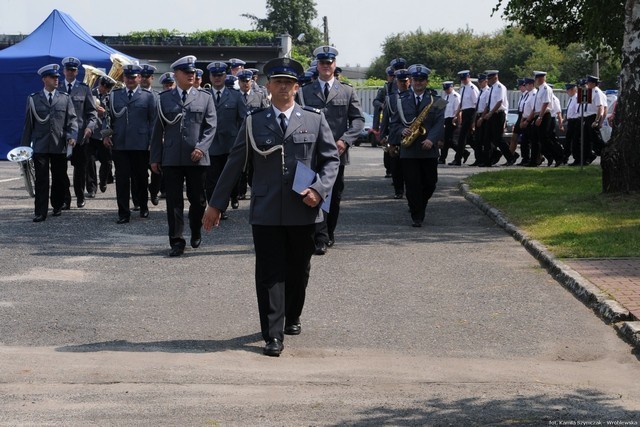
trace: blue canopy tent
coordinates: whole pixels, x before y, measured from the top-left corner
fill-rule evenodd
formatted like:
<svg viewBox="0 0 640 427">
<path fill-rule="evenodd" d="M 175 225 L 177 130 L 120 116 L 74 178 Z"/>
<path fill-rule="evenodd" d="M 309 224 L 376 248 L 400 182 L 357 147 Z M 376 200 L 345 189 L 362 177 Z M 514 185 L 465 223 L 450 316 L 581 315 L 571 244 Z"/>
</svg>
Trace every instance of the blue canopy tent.
<svg viewBox="0 0 640 427">
<path fill-rule="evenodd" d="M 6 83 L 0 96 L 0 159 L 5 159 L 8 151 L 19 145 L 24 123 L 27 95 L 43 88 L 42 81 L 36 70 L 49 63 L 60 63 L 63 58 L 69 56 L 77 57 L 82 63 L 107 70 L 111 68 L 110 54 L 119 52 L 99 42 L 92 37 L 69 15 L 54 9 L 46 20 L 32 33 L 21 42 L 0 51 L 0 80 Z M 83 80 L 84 68 L 80 67 L 78 79 Z"/>
</svg>

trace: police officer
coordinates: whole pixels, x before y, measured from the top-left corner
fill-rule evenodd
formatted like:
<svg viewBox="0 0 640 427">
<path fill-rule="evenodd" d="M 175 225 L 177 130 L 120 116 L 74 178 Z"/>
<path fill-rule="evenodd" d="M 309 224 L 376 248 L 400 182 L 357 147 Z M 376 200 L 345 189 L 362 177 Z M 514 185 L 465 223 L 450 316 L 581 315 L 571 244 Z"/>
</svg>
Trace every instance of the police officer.
<svg viewBox="0 0 640 427">
<path fill-rule="evenodd" d="M 520 150 L 522 159 L 518 166 L 532 166 L 531 157 L 531 148 L 534 137 L 534 126 L 531 120 L 537 91 L 534 84 L 535 80 L 530 77 L 525 77 L 524 80 L 526 91 L 520 104 L 522 109 L 522 113 L 518 125 L 522 136 L 520 146 Z M 535 161 L 535 166 L 537 166 L 538 158 Z"/>
<path fill-rule="evenodd" d="M 140 74 L 140 84 L 141 88 L 149 90 L 153 95 L 156 102 L 159 97 L 160 92 L 154 88 L 152 86 L 154 78 L 154 74 L 157 70 L 155 66 L 148 64 L 140 64 L 141 69 Z M 159 194 L 164 192 L 164 187 L 162 183 L 162 175 L 160 174 L 150 173 L 150 181 L 148 187 L 150 200 L 154 206 L 159 204 Z M 136 185 L 135 180 L 135 176 L 132 176 L 132 200 L 134 204 L 134 208 L 140 205 L 137 200 L 137 194 L 139 193 L 135 188 Z"/>
<path fill-rule="evenodd" d="M 257 109 L 267 108 L 269 105 L 269 100 L 263 92 L 255 90 L 253 86 L 253 72 L 248 70 L 243 70 L 236 75 L 238 78 L 241 97 L 248 111 L 253 111 Z"/>
<path fill-rule="evenodd" d="M 600 80 L 597 76 L 589 75 L 586 78 L 586 86 L 587 90 L 591 91 L 591 102 L 586 105 L 584 116 L 585 152 L 585 163 L 588 164 L 592 162 L 596 156 L 600 156 L 604 145 L 600 131 L 603 122 L 606 117 L 606 107 L 607 109 L 606 95 L 600 90 L 599 85 Z"/>
<path fill-rule="evenodd" d="M 466 148 L 466 144 L 473 145 L 473 130 L 475 126 L 476 105 L 479 97 L 479 89 L 471 81 L 470 70 L 462 70 L 457 73 L 460 79 L 460 100 L 459 115 L 460 119 L 459 126 L 459 132 L 456 150 L 456 155 L 454 159 L 454 164 L 458 165 L 466 162 L 470 154 Z"/>
<path fill-rule="evenodd" d="M 73 174 L 73 183 L 74 191 L 77 201 L 77 207 L 81 208 L 85 206 L 85 196 L 84 192 L 86 183 L 87 151 L 87 143 L 92 135 L 97 129 L 98 120 L 96 104 L 90 89 L 86 84 L 77 80 L 78 72 L 78 67 L 81 65 L 80 60 L 74 57 L 65 57 L 62 61 L 63 71 L 65 78 L 58 86 L 58 90 L 69 94 L 74 105 L 77 117 L 78 125 L 78 140 L 73 149 L 71 158 L 71 162 L 74 167 Z M 70 207 L 71 199 L 71 194 L 67 188 L 65 199 L 66 206 L 63 209 Z"/>
<path fill-rule="evenodd" d="M 67 144 L 73 146 L 76 142 L 78 126 L 74 107 L 70 97 L 66 94 L 57 90 L 59 74 L 59 64 L 48 64 L 37 70 L 43 81 L 43 90 L 33 93 L 28 97 L 25 121 L 21 142 L 21 146 L 31 146 L 33 150 L 33 159 L 35 170 L 35 201 L 33 222 L 41 222 L 45 220 L 48 212 L 49 184 L 49 167 L 51 170 L 51 205 L 53 209 L 53 216 L 60 216 L 65 196 L 65 184 L 68 191 L 67 162 Z"/>
<path fill-rule="evenodd" d="M 527 92 L 524 78 L 517 78 L 517 87 L 520 92 L 520 96 L 518 100 L 517 106 L 518 116 L 514 125 L 511 140 L 509 146 L 509 148 L 512 154 L 516 152 L 518 146 L 518 142 L 521 138 L 522 130 L 520 126 L 521 121 L 522 117 L 522 110 L 527 97 Z"/>
<path fill-rule="evenodd" d="M 198 89 L 201 87 L 204 73 L 202 69 L 197 68 L 196 71 L 194 84 L 193 88 Z"/>
<path fill-rule="evenodd" d="M 378 91 L 372 103 L 374 108 L 372 128 L 378 132 L 379 138 L 382 142 L 388 140 L 388 129 L 381 127 L 382 118 L 385 113 L 385 109 L 389 98 L 389 92 L 395 78 L 395 70 L 390 66 L 388 66 L 385 72 L 387 81 Z M 385 178 L 392 177 L 391 166 L 392 161 L 387 146 L 383 153 L 383 163 L 386 171 Z"/>
<path fill-rule="evenodd" d="M 495 158 L 494 155 L 494 150 L 499 149 L 502 154 L 507 160 L 504 166 L 512 166 L 520 155 L 511 153 L 507 144 L 503 139 L 504 128 L 506 119 L 506 113 L 509 107 L 506 88 L 498 79 L 499 70 L 489 70 L 485 72 L 490 86 L 486 105 L 483 116 L 483 126 L 486 126 L 487 137 L 484 141 L 483 152 L 483 159 L 485 166 L 493 166 Z"/>
<path fill-rule="evenodd" d="M 175 88 L 175 76 L 173 72 L 164 72 L 159 79 L 159 83 L 163 86 L 163 90 L 170 90 Z"/>
<path fill-rule="evenodd" d="M 444 138 L 444 114 L 447 103 L 437 95 L 436 91 L 427 90 L 428 80 L 430 69 L 421 64 L 414 64 L 409 67 L 408 71 L 411 76 L 411 89 L 398 94 L 400 101 L 397 105 L 399 121 L 396 125 L 402 137 L 400 144 L 400 156 L 406 189 L 406 196 L 411 216 L 413 227 L 421 227 L 425 219 L 426 208 L 429 200 L 435 190 L 438 177 L 438 145 Z M 412 135 L 411 126 L 419 115 L 428 107 L 428 111 L 421 125 L 426 129 L 426 135 Z"/>
<path fill-rule="evenodd" d="M 219 225 L 221 213 L 226 207 L 237 178 L 247 159 L 254 172 L 254 185 L 252 189 L 250 216 L 256 258 L 255 279 L 262 336 L 265 341 L 264 355 L 279 356 L 283 349 L 284 334 L 296 335 L 301 333 L 301 317 L 310 270 L 310 260 L 314 250 L 315 223 L 322 220 L 319 206 L 329 195 L 337 173 L 339 159 L 333 135 L 322 113 L 318 110 L 297 105 L 294 100 L 298 85 L 297 78 L 303 71 L 301 64 L 290 58 L 278 58 L 267 62 L 263 68 L 269 79 L 267 87 L 272 96 L 272 106 L 248 116 L 240 131 L 228 161 L 209 202 L 203 222 L 206 231 Z M 293 185 L 299 168 L 306 168 L 316 180 L 300 182 L 302 189 L 294 192 Z"/>
<path fill-rule="evenodd" d="M 237 74 L 245 69 L 246 62 L 240 59 L 236 58 L 232 58 L 228 60 L 228 63 L 230 74 L 228 77 L 229 80 L 225 82 L 230 87 L 236 90 L 239 90 L 239 84 L 237 80 Z M 232 75 L 235 79 L 231 77 Z"/>
<path fill-rule="evenodd" d="M 118 209 L 118 217 L 117 224 L 129 223 L 131 214 L 129 202 L 129 194 L 132 189 L 135 191 L 140 210 L 139 214 L 141 218 L 148 218 L 149 214 L 147 189 L 148 181 L 149 149 L 152 129 L 156 118 L 156 100 L 150 90 L 140 87 L 140 78 L 141 66 L 134 64 L 126 64 L 123 70 L 125 87 L 114 91 L 110 96 L 110 107 L 109 111 L 112 134 L 105 135 L 104 144 L 111 148 L 116 172 L 116 193 Z M 135 176 L 135 186 L 131 186 Z"/>
<path fill-rule="evenodd" d="M 477 78 L 479 93 L 476 103 L 476 109 L 475 122 L 473 132 L 473 137 L 474 145 L 473 145 L 475 161 L 469 166 L 484 166 L 484 160 L 482 157 L 482 151 L 485 144 L 485 139 L 488 137 L 487 132 L 487 125 L 483 126 L 483 115 L 487 104 L 489 91 L 488 83 L 486 74 L 480 73 Z"/>
<path fill-rule="evenodd" d="M 97 128 L 101 131 L 96 131 L 91 137 L 87 149 L 87 171 L 86 184 L 87 192 L 86 197 L 91 198 L 95 197 L 96 191 L 98 187 L 103 194 L 106 190 L 107 184 L 113 182 L 112 161 L 111 151 L 103 143 L 101 130 L 105 127 L 107 122 L 106 117 L 108 109 L 108 96 L 116 83 L 114 79 L 107 75 L 100 77 L 97 85 L 92 91 L 95 100 L 97 99 L 96 105 L 98 116 Z M 99 171 L 96 167 L 96 161 L 100 161 L 100 166 Z"/>
<path fill-rule="evenodd" d="M 574 161 L 568 165 L 573 166 L 580 165 L 580 112 L 580 103 L 577 97 L 577 85 L 574 83 L 564 85 L 568 96 L 568 99 L 566 107 L 566 117 L 567 121 L 565 139 L 566 148 L 569 148 Z"/>
<path fill-rule="evenodd" d="M 317 61 L 318 79 L 313 83 L 304 87 L 303 92 L 306 105 L 317 108 L 323 111 L 334 136 L 341 159 L 341 163 L 331 197 L 331 205 L 325 221 L 317 225 L 316 234 L 316 255 L 322 255 L 335 243 L 334 232 L 337 224 L 340 208 L 340 202 L 344 188 L 344 168 L 349 162 L 349 148 L 357 138 L 364 125 L 364 118 L 357 95 L 352 87 L 339 82 L 334 76 L 338 51 L 333 46 L 322 46 L 315 49 L 313 53 Z"/>
<path fill-rule="evenodd" d="M 239 91 L 225 86 L 227 64 L 217 61 L 206 65 L 212 79 L 212 86 L 210 90 L 215 101 L 217 124 L 215 136 L 209 148 L 211 163 L 207 170 L 205 187 L 208 200 L 210 198 L 226 163 L 228 155 L 236 139 L 240 127 L 247 114 L 247 108 Z M 238 209 L 237 189 L 232 195 L 232 209 Z M 226 212 L 222 218 L 226 220 Z"/>
<path fill-rule="evenodd" d="M 445 110 L 444 135 L 444 145 L 440 151 L 439 164 L 445 164 L 449 149 L 453 148 L 457 150 L 457 146 L 455 146 L 453 141 L 454 133 L 458 124 L 461 120 L 460 105 L 460 95 L 453 89 L 453 81 L 445 81 L 443 84 L 443 93 L 442 97 L 447 103 Z M 454 160 L 448 165 L 461 166 L 461 161 Z"/>
<path fill-rule="evenodd" d="M 189 55 L 179 59 L 170 66 L 174 71 L 177 84 L 175 88 L 161 93 L 158 103 L 158 116 L 152 133 L 150 162 L 153 172 L 158 173 L 162 170 L 166 191 L 167 214 L 171 249 L 169 256 L 175 257 L 183 254 L 186 244 L 183 234 L 184 225 L 183 212 L 184 208 L 183 187 L 186 180 L 187 197 L 190 203 L 189 214 L 189 225 L 191 232 L 190 243 L 193 249 L 199 247 L 201 242 L 202 215 L 206 206 L 204 183 L 207 167 L 210 163 L 209 156 L 209 149 L 216 131 L 216 113 L 213 99 L 207 91 L 193 88 L 196 57 Z"/>
<path fill-rule="evenodd" d="M 551 135 L 551 128 L 552 124 L 551 115 L 551 111 L 553 104 L 553 92 L 546 82 L 546 71 L 533 71 L 537 92 L 534 98 L 533 114 L 529 120 L 533 125 L 533 136 L 530 166 L 537 166 L 541 153 L 544 153 L 550 163 L 556 160 L 556 166 L 562 165 L 563 161 L 563 157 L 561 148 L 552 142 Z"/>
</svg>

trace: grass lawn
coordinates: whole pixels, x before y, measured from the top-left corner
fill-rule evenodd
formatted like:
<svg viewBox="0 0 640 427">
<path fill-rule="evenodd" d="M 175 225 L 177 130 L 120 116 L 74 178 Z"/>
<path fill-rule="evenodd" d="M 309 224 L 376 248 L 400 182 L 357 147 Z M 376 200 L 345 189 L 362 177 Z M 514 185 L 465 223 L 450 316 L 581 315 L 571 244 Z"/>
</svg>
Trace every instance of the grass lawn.
<svg viewBox="0 0 640 427">
<path fill-rule="evenodd" d="M 606 195 L 601 193 L 601 166 L 587 166 L 582 171 L 577 167 L 547 168 L 513 168 L 496 172 L 485 172 L 467 178 L 471 191 L 481 196 L 486 202 L 502 211 L 509 221 L 526 231 L 529 236 L 541 242 L 556 256 L 562 258 L 605 257 L 640 257 L 640 195 Z"/>
</svg>

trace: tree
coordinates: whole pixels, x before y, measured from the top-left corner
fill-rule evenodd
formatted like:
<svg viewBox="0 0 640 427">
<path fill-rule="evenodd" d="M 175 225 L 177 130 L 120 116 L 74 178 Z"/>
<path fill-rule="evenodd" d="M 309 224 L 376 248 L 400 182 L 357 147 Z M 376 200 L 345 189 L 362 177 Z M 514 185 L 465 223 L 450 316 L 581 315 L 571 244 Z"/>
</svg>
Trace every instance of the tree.
<svg viewBox="0 0 640 427">
<path fill-rule="evenodd" d="M 292 36 L 294 47 L 298 54 L 311 57 L 314 49 L 322 43 L 321 31 L 313 25 L 312 21 L 317 18 L 316 3 L 314 0 L 266 0 L 266 8 L 267 14 L 266 18 L 261 18 L 249 13 L 242 14 L 242 16 L 252 20 L 255 29 L 261 31 L 267 31 L 276 34 L 282 34 L 286 33 Z M 305 35 L 298 40 L 298 37 L 303 34 Z"/>
</svg>

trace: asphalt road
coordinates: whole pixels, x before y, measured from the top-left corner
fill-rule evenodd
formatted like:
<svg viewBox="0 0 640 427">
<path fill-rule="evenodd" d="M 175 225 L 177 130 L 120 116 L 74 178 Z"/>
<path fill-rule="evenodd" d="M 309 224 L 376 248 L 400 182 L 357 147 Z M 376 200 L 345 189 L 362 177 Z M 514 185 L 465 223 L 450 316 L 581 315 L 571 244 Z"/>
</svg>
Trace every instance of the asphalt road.
<svg viewBox="0 0 640 427">
<path fill-rule="evenodd" d="M 166 256 L 169 250 L 164 202 L 152 208 L 149 220 L 132 217 L 131 223 L 118 226 L 114 186 L 80 209 L 73 208 L 38 224 L 32 222 L 33 202 L 23 190 L 16 165 L 0 161 L 0 410 L 0 425 L 263 425 L 267 426 L 410 425 L 557 425 L 569 422 L 640 422 L 640 361 L 617 333 L 543 271 L 537 262 L 515 241 L 458 193 L 457 182 L 477 168 L 441 168 L 439 186 L 429 205 L 424 228 L 412 228 L 405 200 L 393 200 L 390 180 L 383 178 L 382 150 L 363 146 L 353 149 L 335 245 L 324 257 L 314 257 L 301 336 L 287 337 L 281 358 L 263 357 L 253 279 L 254 260 L 246 200 L 217 231 L 204 235 L 202 246 L 177 259 Z"/>
</svg>

